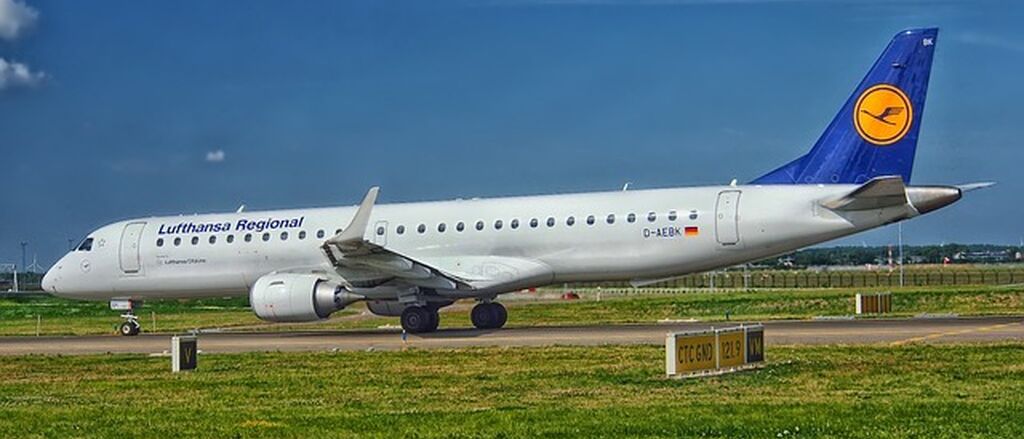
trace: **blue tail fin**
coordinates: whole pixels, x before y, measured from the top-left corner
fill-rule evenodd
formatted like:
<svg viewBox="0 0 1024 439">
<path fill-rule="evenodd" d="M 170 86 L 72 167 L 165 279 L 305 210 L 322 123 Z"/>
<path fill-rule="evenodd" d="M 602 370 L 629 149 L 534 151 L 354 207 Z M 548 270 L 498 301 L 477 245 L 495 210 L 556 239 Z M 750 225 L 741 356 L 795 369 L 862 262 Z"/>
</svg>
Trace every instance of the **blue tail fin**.
<svg viewBox="0 0 1024 439">
<path fill-rule="evenodd" d="M 909 184 L 923 112 L 938 28 L 905 30 L 896 35 L 811 150 L 803 156 L 777 169 L 754 180 L 752 184 L 859 184 L 877 176 L 898 175 Z"/>
</svg>

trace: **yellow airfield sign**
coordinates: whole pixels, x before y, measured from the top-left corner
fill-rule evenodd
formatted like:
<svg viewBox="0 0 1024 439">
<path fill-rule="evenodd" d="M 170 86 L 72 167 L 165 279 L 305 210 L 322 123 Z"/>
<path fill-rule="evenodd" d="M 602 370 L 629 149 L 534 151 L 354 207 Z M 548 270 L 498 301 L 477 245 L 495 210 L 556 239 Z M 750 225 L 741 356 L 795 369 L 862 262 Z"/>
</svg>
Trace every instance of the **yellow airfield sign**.
<svg viewBox="0 0 1024 439">
<path fill-rule="evenodd" d="M 721 371 L 736 370 L 764 360 L 763 325 L 752 325 L 727 328 L 692 331 L 668 334 L 666 340 L 666 372 L 668 376 L 688 376 L 699 375 Z"/>
<path fill-rule="evenodd" d="M 713 333 L 709 335 L 696 335 L 680 339 L 677 343 L 677 354 L 679 370 L 686 371 L 694 371 L 706 369 L 712 369 L 716 367 L 715 348 L 715 336 Z"/>
<path fill-rule="evenodd" d="M 744 350 L 745 335 L 742 327 L 735 330 L 727 332 L 720 332 L 718 342 L 719 361 L 718 368 L 741 366 L 744 362 Z"/>
</svg>

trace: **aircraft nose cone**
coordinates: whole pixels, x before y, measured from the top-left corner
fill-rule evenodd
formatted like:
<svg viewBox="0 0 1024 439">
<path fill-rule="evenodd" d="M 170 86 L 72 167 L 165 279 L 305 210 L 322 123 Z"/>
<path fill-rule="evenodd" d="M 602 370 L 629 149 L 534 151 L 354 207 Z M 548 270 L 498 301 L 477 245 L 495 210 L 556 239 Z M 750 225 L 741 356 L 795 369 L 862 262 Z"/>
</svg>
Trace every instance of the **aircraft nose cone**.
<svg viewBox="0 0 1024 439">
<path fill-rule="evenodd" d="M 41 281 L 41 288 L 45 291 L 51 293 L 56 293 L 56 290 L 54 268 L 52 268 L 46 272 Z"/>
</svg>

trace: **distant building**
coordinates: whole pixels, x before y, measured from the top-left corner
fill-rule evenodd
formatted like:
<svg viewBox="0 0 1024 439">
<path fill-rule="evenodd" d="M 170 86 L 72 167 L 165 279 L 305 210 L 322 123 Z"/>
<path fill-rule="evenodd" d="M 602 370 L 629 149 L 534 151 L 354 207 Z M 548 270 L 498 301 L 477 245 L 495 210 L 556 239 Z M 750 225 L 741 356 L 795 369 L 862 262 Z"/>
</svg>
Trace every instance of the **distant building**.
<svg viewBox="0 0 1024 439">
<path fill-rule="evenodd" d="M 985 251 L 964 251 L 955 253 L 952 259 L 957 262 L 987 263 L 1004 262 L 1009 262 L 1015 259 L 1019 259 L 1020 253 L 1013 254 L 1010 250 L 987 250 Z"/>
</svg>

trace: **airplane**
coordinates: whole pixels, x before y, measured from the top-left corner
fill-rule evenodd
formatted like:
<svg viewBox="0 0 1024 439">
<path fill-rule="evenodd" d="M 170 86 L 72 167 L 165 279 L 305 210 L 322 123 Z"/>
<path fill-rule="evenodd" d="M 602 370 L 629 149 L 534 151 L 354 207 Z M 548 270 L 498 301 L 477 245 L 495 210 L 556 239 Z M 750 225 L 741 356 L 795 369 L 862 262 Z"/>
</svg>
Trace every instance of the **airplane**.
<svg viewBox="0 0 1024 439">
<path fill-rule="evenodd" d="M 926 214 L 959 200 L 965 192 L 990 185 L 986 183 L 956 186 L 914 186 L 910 182 L 938 28 L 910 29 L 897 33 L 809 152 L 748 183 L 713 186 L 391 204 L 376 204 L 379 188 L 371 188 L 358 206 L 249 212 L 142 218 L 116 222 L 96 229 L 46 273 L 41 286 L 51 294 L 74 299 L 110 301 L 111 309 L 125 311 L 119 333 L 134 336 L 142 329 L 133 310 L 144 299 L 247 296 L 256 316 L 270 322 L 315 322 L 362 300 L 373 314 L 399 317 L 404 331 L 423 334 L 438 329 L 438 310 L 462 299 L 476 299 L 470 322 L 480 329 L 502 328 L 507 320 L 507 309 L 496 300 L 501 294 L 557 283 L 626 280 L 637 286 L 753 261 Z"/>
</svg>

